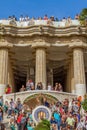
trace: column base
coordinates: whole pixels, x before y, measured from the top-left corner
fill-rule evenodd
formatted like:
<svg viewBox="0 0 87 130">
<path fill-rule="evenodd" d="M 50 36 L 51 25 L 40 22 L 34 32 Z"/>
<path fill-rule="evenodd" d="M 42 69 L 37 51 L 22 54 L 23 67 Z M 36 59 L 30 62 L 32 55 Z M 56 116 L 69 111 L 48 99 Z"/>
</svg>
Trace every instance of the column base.
<svg viewBox="0 0 87 130">
<path fill-rule="evenodd" d="M 86 93 L 86 88 L 85 84 L 76 84 L 75 89 L 76 87 L 76 94 L 80 96 L 81 95 L 85 95 Z"/>
<path fill-rule="evenodd" d="M 6 85 L 4 84 L 0 84 L 0 95 L 1 97 L 4 93 L 5 95 L 5 91 Z"/>
</svg>

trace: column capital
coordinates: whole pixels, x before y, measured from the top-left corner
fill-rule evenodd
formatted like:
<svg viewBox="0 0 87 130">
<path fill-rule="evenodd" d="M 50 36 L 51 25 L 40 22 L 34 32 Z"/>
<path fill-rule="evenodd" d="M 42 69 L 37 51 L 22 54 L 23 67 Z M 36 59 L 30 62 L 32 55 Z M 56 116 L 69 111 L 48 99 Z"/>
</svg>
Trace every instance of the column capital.
<svg viewBox="0 0 87 130">
<path fill-rule="evenodd" d="M 87 48 L 87 44 L 82 42 L 75 42 L 71 44 L 70 43 L 69 48 L 73 49 L 77 48 L 86 49 Z"/>
<path fill-rule="evenodd" d="M 40 48 L 49 48 L 50 47 L 50 43 L 42 42 L 35 42 L 34 45 L 33 43 L 31 47 L 35 49 Z"/>
<path fill-rule="evenodd" d="M 0 42 L 0 49 L 8 49 L 14 46 L 13 45 L 13 44 L 6 42 Z"/>
</svg>

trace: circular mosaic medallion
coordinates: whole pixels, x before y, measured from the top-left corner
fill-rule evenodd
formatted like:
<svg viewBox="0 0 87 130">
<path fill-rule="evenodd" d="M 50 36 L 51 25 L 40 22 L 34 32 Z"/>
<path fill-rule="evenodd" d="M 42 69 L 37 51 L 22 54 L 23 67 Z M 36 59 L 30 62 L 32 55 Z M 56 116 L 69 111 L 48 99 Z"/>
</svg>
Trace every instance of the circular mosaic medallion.
<svg viewBox="0 0 87 130">
<path fill-rule="evenodd" d="M 32 115 L 32 117 L 35 123 L 38 123 L 41 119 L 45 119 L 50 120 L 51 118 L 51 113 L 50 109 L 42 105 L 37 107 L 33 110 Z"/>
</svg>

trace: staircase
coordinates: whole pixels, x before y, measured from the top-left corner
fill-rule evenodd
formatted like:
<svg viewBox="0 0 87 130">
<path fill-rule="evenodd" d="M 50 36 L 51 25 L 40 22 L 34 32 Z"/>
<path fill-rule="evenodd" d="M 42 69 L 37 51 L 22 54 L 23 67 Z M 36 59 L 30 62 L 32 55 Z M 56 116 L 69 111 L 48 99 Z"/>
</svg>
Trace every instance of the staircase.
<svg viewBox="0 0 87 130">
<path fill-rule="evenodd" d="M 56 102 L 59 100 L 59 101 L 63 101 L 66 97 L 70 102 L 72 99 L 72 98 L 76 98 L 78 96 L 75 94 L 63 92 L 52 91 L 44 90 L 31 90 L 31 91 L 17 92 L 19 93 L 4 94 L 3 96 L 3 100 L 5 104 L 5 101 L 11 102 L 10 101 L 12 97 L 14 101 L 18 101 L 17 100 L 19 97 L 21 101 L 21 103 L 26 103 L 30 107 L 34 108 L 39 105 L 42 105 L 41 97 L 46 98 L 49 103 Z M 11 119 L 7 118 L 7 115 L 4 115 L 4 118 L 3 123 L 5 124 L 6 128 L 6 130 L 10 130 L 9 124 L 9 120 Z M 17 128 L 15 129 L 17 130 Z"/>
<path fill-rule="evenodd" d="M 71 98 L 75 98 L 78 96 L 75 94 L 63 92 L 54 91 L 42 90 L 29 90 L 31 91 L 17 92 L 18 93 L 5 94 L 4 93 L 3 98 L 4 103 L 6 101 L 10 101 L 11 99 L 11 97 L 14 101 L 18 101 L 17 100 L 19 97 L 21 101 L 21 103 L 23 103 L 27 100 L 31 98 L 31 99 L 37 95 L 43 94 L 41 95 L 46 95 L 51 98 L 55 100 L 63 101 L 65 98 L 69 100 L 70 101 L 73 99 Z"/>
</svg>

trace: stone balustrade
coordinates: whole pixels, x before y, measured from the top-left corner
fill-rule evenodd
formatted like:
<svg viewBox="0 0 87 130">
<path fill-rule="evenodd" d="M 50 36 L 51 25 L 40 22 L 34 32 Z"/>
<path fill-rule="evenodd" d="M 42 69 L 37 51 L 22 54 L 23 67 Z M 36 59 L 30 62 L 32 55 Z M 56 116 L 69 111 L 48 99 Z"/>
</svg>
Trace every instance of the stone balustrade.
<svg viewBox="0 0 87 130">
<path fill-rule="evenodd" d="M 33 25 L 50 25 L 56 27 L 60 27 L 73 26 L 73 25 L 76 26 L 80 25 L 80 24 L 79 20 L 71 20 L 69 23 L 66 19 L 66 21 L 57 21 L 59 22 L 54 21 L 42 20 L 32 20 L 32 19 L 29 21 L 23 21 L 23 22 L 11 20 L 0 20 L 0 24 L 5 25 L 13 25 L 19 27 L 25 27 Z"/>
<path fill-rule="evenodd" d="M 69 99 L 70 102 L 72 99 L 72 98 L 76 98 L 78 96 L 75 94 L 63 92 L 52 91 L 44 90 L 30 90 L 32 91 L 27 91 L 14 93 L 10 94 L 4 94 L 3 97 L 4 102 L 7 101 L 9 102 L 11 99 L 11 97 L 14 101 L 18 101 L 17 100 L 19 97 L 22 103 L 27 99 L 27 98 L 36 94 L 39 94 L 37 95 L 42 94 L 47 94 L 45 95 L 52 96 L 54 98 L 59 99 L 57 100 L 62 101 L 66 98 Z"/>
</svg>

